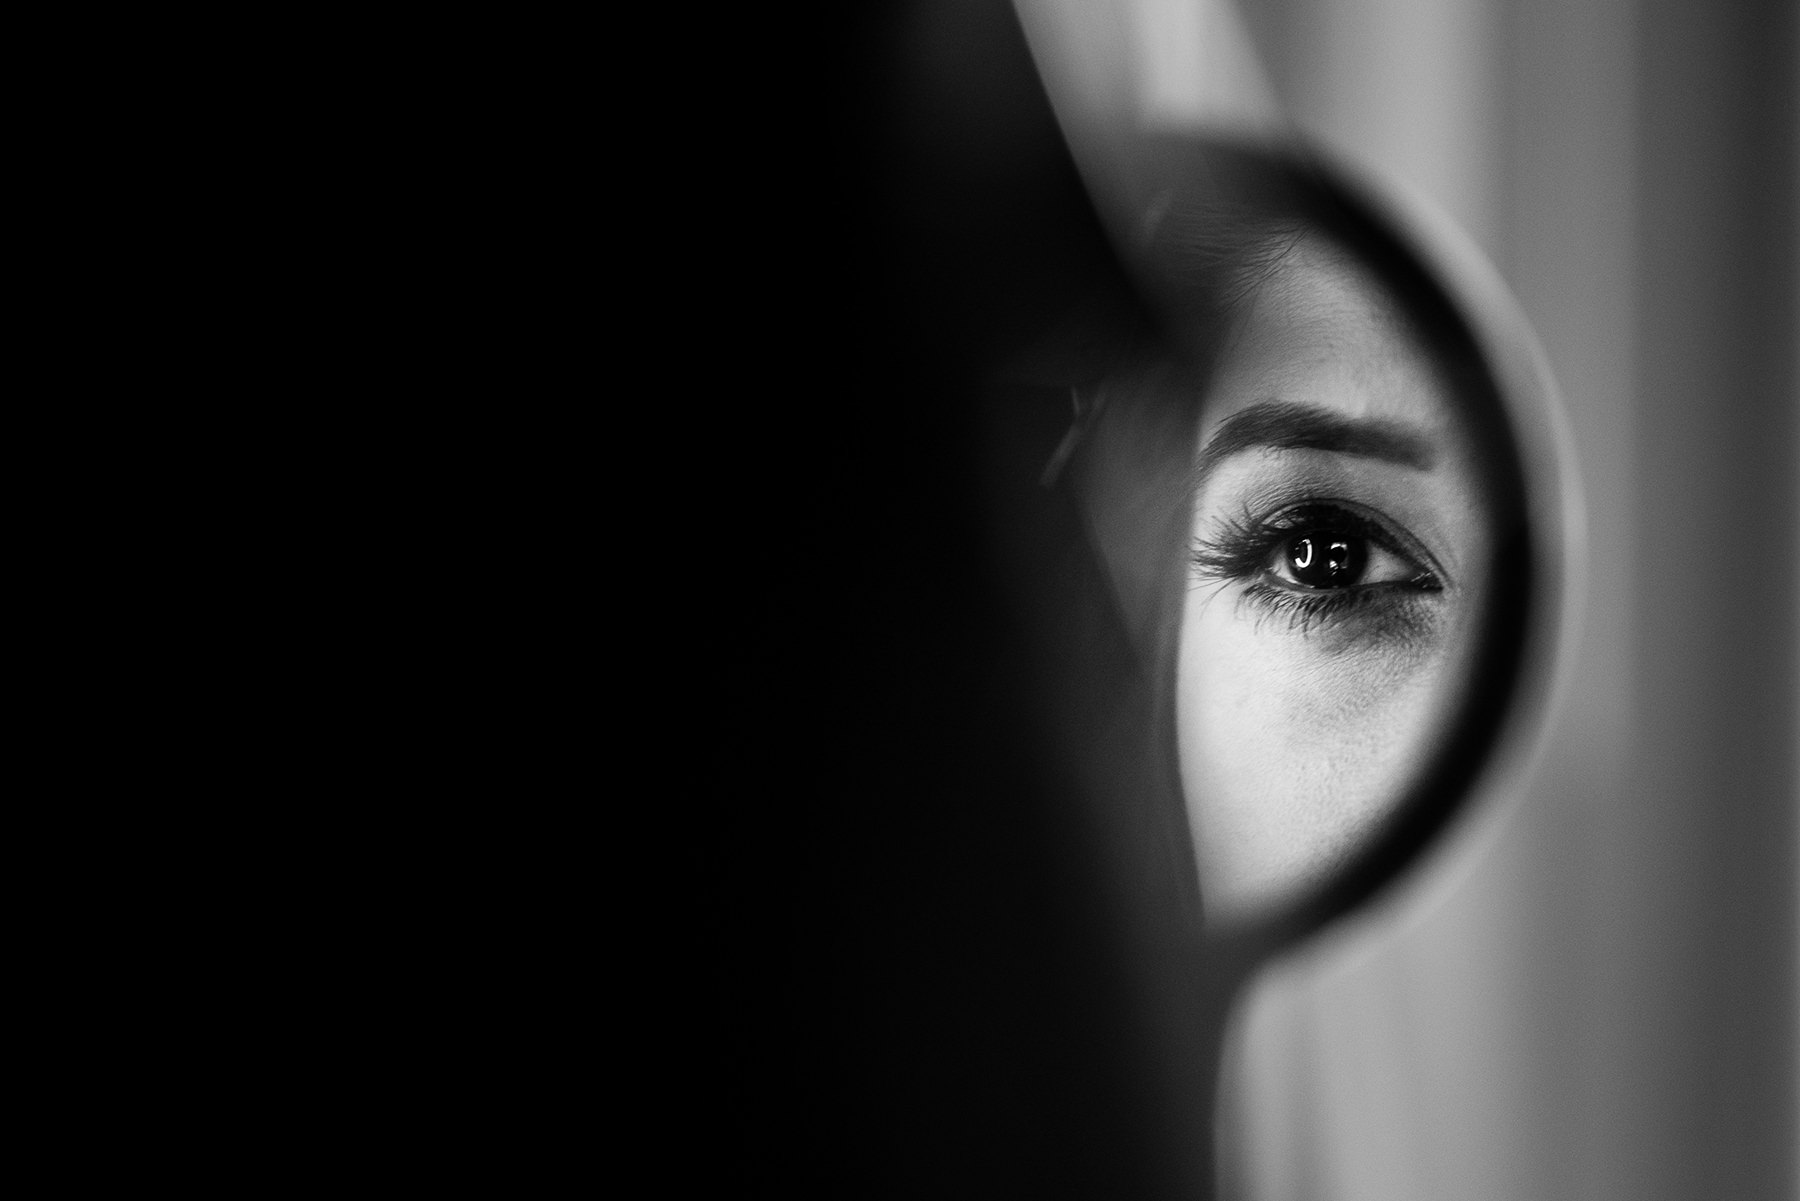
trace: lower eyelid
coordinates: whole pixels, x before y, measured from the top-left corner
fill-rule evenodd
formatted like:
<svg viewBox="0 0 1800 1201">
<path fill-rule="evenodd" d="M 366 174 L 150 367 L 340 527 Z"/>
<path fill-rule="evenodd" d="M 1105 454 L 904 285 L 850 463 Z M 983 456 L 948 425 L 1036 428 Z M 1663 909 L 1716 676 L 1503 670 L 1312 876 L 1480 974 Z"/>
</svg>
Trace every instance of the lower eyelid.
<svg viewBox="0 0 1800 1201">
<path fill-rule="evenodd" d="M 1239 598 L 1239 606 L 1250 605 L 1262 610 L 1256 620 L 1287 620 L 1287 629 L 1305 636 L 1324 633 L 1339 636 L 1333 650 L 1341 651 L 1393 645 L 1418 644 L 1429 640 L 1436 626 L 1430 593 L 1398 584 L 1378 584 L 1338 590 L 1302 590 L 1260 577 L 1246 584 Z"/>
</svg>

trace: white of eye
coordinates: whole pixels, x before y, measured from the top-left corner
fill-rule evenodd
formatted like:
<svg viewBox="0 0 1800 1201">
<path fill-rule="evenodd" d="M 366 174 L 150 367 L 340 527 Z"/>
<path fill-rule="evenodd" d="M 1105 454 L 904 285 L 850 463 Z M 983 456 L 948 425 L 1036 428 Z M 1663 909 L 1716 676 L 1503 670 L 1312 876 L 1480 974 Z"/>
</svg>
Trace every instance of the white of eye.
<svg viewBox="0 0 1800 1201">
<path fill-rule="evenodd" d="M 1305 531 L 1283 540 L 1271 554 L 1265 568 L 1269 575 L 1291 587 L 1322 591 L 1411 581 L 1423 574 L 1419 564 L 1365 536 L 1321 529 Z"/>
</svg>

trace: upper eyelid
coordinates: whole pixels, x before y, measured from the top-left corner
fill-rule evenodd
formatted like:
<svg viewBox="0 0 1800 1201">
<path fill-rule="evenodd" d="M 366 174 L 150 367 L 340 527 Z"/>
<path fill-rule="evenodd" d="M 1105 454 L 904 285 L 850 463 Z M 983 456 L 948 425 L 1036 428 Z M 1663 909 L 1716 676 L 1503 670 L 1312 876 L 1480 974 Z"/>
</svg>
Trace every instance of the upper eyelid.
<svg viewBox="0 0 1800 1201">
<path fill-rule="evenodd" d="M 1298 516 L 1288 522 L 1281 522 L 1281 516 L 1290 513 L 1297 514 L 1316 507 L 1330 508 L 1352 519 L 1347 524 L 1353 527 L 1354 532 L 1375 542 L 1388 551 L 1435 575 L 1439 573 L 1429 561 L 1421 561 L 1421 548 L 1410 547 L 1405 538 L 1397 535 L 1384 523 L 1374 520 L 1359 513 L 1336 506 L 1316 506 L 1310 503 L 1301 503 L 1265 519 L 1263 529 L 1273 533 L 1290 534 L 1318 527 L 1317 523 Z"/>
<path fill-rule="evenodd" d="M 1288 506 L 1260 521 L 1264 529 L 1284 532 L 1315 528 L 1319 523 L 1303 515 L 1311 511 L 1322 509 L 1341 514 L 1350 519 L 1346 524 L 1371 533 L 1385 542 L 1394 540 L 1386 524 L 1372 519 L 1359 512 L 1344 507 L 1335 503 L 1302 502 Z"/>
</svg>

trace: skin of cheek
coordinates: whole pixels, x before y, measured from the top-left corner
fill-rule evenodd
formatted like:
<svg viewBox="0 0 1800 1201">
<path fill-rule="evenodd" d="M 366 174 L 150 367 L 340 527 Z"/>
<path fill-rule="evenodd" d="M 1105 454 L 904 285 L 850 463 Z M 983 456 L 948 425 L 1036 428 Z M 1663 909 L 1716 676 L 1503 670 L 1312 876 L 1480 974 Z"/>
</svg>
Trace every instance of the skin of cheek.
<svg viewBox="0 0 1800 1201">
<path fill-rule="evenodd" d="M 1181 767 L 1209 913 L 1231 919 L 1288 899 L 1346 855 L 1396 805 L 1436 735 L 1447 660 L 1441 636 L 1350 648 L 1339 633 L 1290 629 L 1284 617 L 1247 620 L 1228 588 L 1192 598 L 1184 617 L 1177 702 Z"/>
</svg>

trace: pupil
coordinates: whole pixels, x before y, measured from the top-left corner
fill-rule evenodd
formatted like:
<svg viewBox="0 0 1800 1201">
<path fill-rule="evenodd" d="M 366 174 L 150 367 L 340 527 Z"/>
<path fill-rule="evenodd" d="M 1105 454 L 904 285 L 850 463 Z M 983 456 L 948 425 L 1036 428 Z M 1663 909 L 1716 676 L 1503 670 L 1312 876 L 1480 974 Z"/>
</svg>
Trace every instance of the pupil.
<svg viewBox="0 0 1800 1201">
<path fill-rule="evenodd" d="M 1367 550 L 1363 539 L 1322 532 L 1300 535 L 1290 542 L 1287 553 L 1288 567 L 1296 581 L 1303 586 L 1313 588 L 1343 588 L 1355 584 L 1360 577 L 1367 562 Z"/>
</svg>

